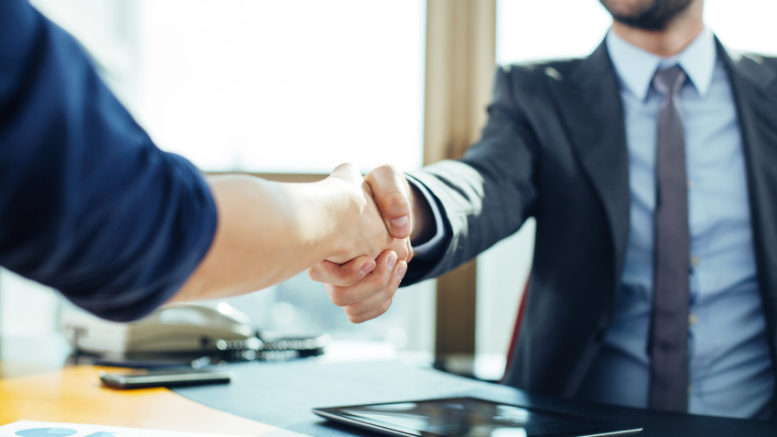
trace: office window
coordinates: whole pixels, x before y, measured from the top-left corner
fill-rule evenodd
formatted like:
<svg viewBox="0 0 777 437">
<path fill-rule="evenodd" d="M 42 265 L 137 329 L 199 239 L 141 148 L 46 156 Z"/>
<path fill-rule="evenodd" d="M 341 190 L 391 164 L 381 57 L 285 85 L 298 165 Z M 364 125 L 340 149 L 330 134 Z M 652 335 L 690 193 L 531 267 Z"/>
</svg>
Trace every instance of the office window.
<svg viewBox="0 0 777 437">
<path fill-rule="evenodd" d="M 497 63 L 501 65 L 522 61 L 574 57 L 584 56 L 591 52 L 600 43 L 611 23 L 610 16 L 597 0 L 545 0 L 541 1 L 523 0 L 497 0 L 497 43 L 496 57 Z"/>
<path fill-rule="evenodd" d="M 598 0 L 545 0 L 540 2 L 529 0 L 497 0 L 497 63 L 502 64 L 532 60 L 585 56 L 600 44 L 611 24 L 610 16 Z M 734 2 L 727 0 L 705 0 L 705 22 L 728 47 L 764 54 L 777 54 L 777 40 L 772 19 L 777 13 L 777 3 L 770 0 L 742 0 Z"/>
<path fill-rule="evenodd" d="M 772 19 L 777 13 L 777 2 L 770 0 L 739 0 L 735 1 L 723 0 L 705 0 L 705 22 L 716 34 L 723 44 L 731 48 L 741 50 L 769 55 L 777 55 L 777 33 Z"/>
<path fill-rule="evenodd" d="M 135 106 L 137 70 L 137 15 L 139 3 L 135 0 L 30 0 L 30 3 L 42 12 L 50 19 L 75 36 L 88 52 L 100 74 L 120 100 L 132 110 Z"/>
<path fill-rule="evenodd" d="M 42 12 L 76 36 L 92 56 L 101 75 L 161 148 L 184 155 L 205 171 L 328 173 L 334 166 L 347 160 L 366 171 L 387 162 L 408 170 L 421 166 L 422 140 L 425 27 L 425 1 L 298 0 L 32 0 Z M 400 349 L 431 350 L 433 339 L 434 283 L 429 282 L 399 291 L 388 315 L 361 325 L 352 325 L 340 309 L 332 304 L 321 284 L 310 281 L 304 273 L 278 286 L 227 301 L 250 315 L 259 328 L 287 332 L 328 332 L 338 339 L 385 340 Z M 54 330 L 60 299 L 51 291 L 4 271 L 0 285 L 2 330 L 12 334 Z M 17 317 L 20 306 L 36 317 Z M 29 320 L 46 320 L 52 323 L 39 323 L 36 331 Z"/>
<path fill-rule="evenodd" d="M 422 155 L 425 24 L 425 1 L 366 2 L 362 0 L 286 0 L 282 1 L 148 0 L 141 2 L 139 14 L 139 54 L 137 114 L 160 147 L 184 155 L 204 170 L 276 173 L 326 173 L 342 162 L 351 161 L 365 171 L 388 162 L 406 170 L 421 167 Z M 398 292 L 392 310 L 383 318 L 355 327 L 329 299 L 322 287 L 302 274 L 271 289 L 228 301 L 248 313 L 262 328 L 283 331 L 326 331 L 342 339 L 387 339 L 399 348 L 430 350 L 432 346 L 433 282 Z"/>
<path fill-rule="evenodd" d="M 365 171 L 387 162 L 409 169 L 421 166 L 422 141 L 425 21 L 425 1 L 401 0 L 374 2 L 359 0 L 286 0 L 282 1 L 144 0 L 140 9 L 140 80 L 139 113 L 146 127 L 163 148 L 185 155 L 205 170 L 267 172 L 326 173 L 345 160 L 353 162 Z"/>
<path fill-rule="evenodd" d="M 354 163 L 365 171 L 388 162 L 404 169 L 418 168 L 422 162 L 425 2 L 420 0 L 369 2 L 357 0 L 236 0 L 228 2 L 206 0 L 32 0 L 36 7 L 76 36 L 92 56 L 107 81 L 161 148 L 184 155 L 205 171 L 243 171 L 269 173 L 325 173 L 346 160 Z"/>
</svg>

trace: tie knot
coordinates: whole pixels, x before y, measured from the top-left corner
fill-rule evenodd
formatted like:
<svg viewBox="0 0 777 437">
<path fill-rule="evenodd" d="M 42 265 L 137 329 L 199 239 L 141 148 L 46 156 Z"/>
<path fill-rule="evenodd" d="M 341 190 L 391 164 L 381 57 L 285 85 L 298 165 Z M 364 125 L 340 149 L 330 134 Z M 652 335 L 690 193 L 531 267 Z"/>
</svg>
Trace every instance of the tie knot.
<svg viewBox="0 0 777 437">
<path fill-rule="evenodd" d="M 671 68 L 656 72 L 653 81 L 654 87 L 664 96 L 677 94 L 682 86 L 687 76 L 679 65 Z"/>
</svg>

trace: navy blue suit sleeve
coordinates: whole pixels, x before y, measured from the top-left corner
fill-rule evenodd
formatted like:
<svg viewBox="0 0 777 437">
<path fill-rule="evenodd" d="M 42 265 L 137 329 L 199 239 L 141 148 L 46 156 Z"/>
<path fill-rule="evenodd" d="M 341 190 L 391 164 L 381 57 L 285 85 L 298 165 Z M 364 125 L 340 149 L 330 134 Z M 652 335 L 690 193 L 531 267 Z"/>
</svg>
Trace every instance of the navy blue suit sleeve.
<svg viewBox="0 0 777 437">
<path fill-rule="evenodd" d="M 101 317 L 119 322 L 138 319 L 172 297 L 201 261 L 210 246 L 217 224 L 217 211 L 208 187 L 197 168 L 181 157 L 160 151 L 100 80 L 80 45 L 68 34 L 45 18 L 23 0 L 0 0 L 0 265 L 21 275 L 57 289 L 77 305 Z"/>
</svg>

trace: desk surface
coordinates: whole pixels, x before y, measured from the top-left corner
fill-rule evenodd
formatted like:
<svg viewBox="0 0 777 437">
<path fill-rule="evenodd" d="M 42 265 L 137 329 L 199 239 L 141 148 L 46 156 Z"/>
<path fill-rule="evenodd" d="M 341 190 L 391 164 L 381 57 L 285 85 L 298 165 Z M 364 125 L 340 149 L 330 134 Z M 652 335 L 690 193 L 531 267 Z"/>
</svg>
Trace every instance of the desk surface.
<svg viewBox="0 0 777 437">
<path fill-rule="evenodd" d="M 0 379 L 0 425 L 22 420 L 94 424 L 162 430 L 170 430 L 254 436 L 262 435 L 278 428 L 217 410 L 180 396 L 167 389 L 161 388 L 127 391 L 120 391 L 102 387 L 98 378 L 100 368 L 92 366 L 78 366 L 24 376 Z M 18 371 L 21 365 L 3 363 L 2 368 Z"/>
<path fill-rule="evenodd" d="M 311 413 L 311 408 L 368 403 L 415 400 L 437 397 L 466 395 L 613 422 L 628 428 L 642 427 L 646 430 L 639 437 L 714 437 L 718 436 L 777 437 L 777 424 L 770 422 L 718 418 L 670 413 L 658 413 L 645 410 L 559 400 L 555 398 L 532 395 L 506 386 L 476 381 L 432 370 L 408 366 L 398 361 L 383 361 L 322 364 L 314 361 L 299 361 L 284 364 L 256 363 L 234 366 L 235 380 L 231 385 L 183 388 L 174 390 L 184 396 L 215 408 L 271 425 L 318 437 L 375 437 L 376 434 L 328 424 Z"/>
<path fill-rule="evenodd" d="M 467 395 L 605 420 L 631 427 L 645 427 L 642 437 L 702 436 L 707 437 L 724 436 L 777 437 L 777 423 L 674 414 L 565 401 L 547 397 L 530 395 L 508 387 L 481 382 L 404 364 L 399 361 L 346 362 L 326 363 L 316 360 L 281 363 L 250 363 L 229 367 L 237 376 L 232 384 L 177 389 L 173 392 L 163 388 L 126 391 L 118 391 L 102 387 L 98 379 L 99 367 L 80 366 L 55 369 L 50 363 L 31 366 L 8 360 L 0 363 L 0 424 L 23 420 L 98 424 L 139 428 L 257 436 L 282 428 L 318 437 L 375 437 L 375 434 L 327 423 L 311 413 L 311 408 L 352 404 L 397 401 L 459 395 Z"/>
</svg>

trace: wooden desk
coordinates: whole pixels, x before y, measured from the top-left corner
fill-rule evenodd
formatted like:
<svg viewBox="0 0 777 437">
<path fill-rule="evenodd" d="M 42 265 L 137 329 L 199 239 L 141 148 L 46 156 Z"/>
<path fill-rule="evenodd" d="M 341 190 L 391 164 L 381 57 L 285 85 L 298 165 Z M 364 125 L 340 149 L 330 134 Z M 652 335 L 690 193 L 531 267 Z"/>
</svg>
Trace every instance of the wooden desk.
<svg viewBox="0 0 777 437">
<path fill-rule="evenodd" d="M 151 429 L 227 434 L 247 436 L 259 436 L 277 428 L 220 411 L 189 400 L 164 388 L 141 389 L 125 391 L 115 390 L 101 386 L 98 377 L 100 370 L 110 370 L 92 366 L 76 366 L 29 375 L 0 379 L 0 425 L 22 420 L 78 423 Z M 7 372 L 9 368 L 17 372 L 22 365 L 10 363 L 0 363 L 0 371 Z"/>
</svg>

